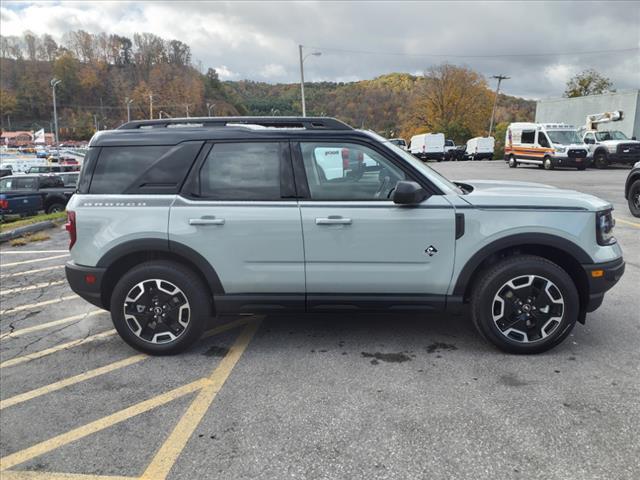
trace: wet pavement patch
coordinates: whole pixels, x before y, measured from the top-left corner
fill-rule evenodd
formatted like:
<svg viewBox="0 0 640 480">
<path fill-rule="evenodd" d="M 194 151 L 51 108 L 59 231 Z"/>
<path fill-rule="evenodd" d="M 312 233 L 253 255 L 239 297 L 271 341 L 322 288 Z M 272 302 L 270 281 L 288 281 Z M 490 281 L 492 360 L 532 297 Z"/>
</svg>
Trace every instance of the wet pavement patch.
<svg viewBox="0 0 640 480">
<path fill-rule="evenodd" d="M 518 387 L 522 386 L 526 386 L 528 383 L 520 379 L 514 374 L 508 374 L 504 375 L 499 376 L 499 382 L 507 386 Z"/>
<path fill-rule="evenodd" d="M 225 347 L 213 346 L 203 353 L 203 355 L 213 357 L 224 357 L 228 353 L 229 349 Z"/>
<path fill-rule="evenodd" d="M 400 363 L 412 360 L 409 356 L 402 352 L 398 353 L 381 353 L 377 352 L 375 353 L 361 352 L 362 357 L 367 358 L 372 358 L 371 364 L 376 365 L 381 361 L 391 363 Z"/>
<path fill-rule="evenodd" d="M 431 354 L 432 353 L 436 352 L 440 352 L 444 350 L 452 351 L 453 350 L 457 350 L 457 347 L 454 345 L 445 343 L 437 342 L 432 344 L 427 347 L 427 353 Z"/>
</svg>

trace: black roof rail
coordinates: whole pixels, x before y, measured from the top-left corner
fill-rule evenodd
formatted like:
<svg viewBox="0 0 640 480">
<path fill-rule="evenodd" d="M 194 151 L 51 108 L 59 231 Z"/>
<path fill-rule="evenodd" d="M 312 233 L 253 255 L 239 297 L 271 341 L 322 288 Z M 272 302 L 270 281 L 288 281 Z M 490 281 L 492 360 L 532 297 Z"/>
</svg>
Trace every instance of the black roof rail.
<svg viewBox="0 0 640 480">
<path fill-rule="evenodd" d="M 328 117 L 261 117 L 239 116 L 237 117 L 199 117 L 130 121 L 118 127 L 118 130 L 151 129 L 183 126 L 186 127 L 222 127 L 232 124 L 257 125 L 265 127 L 286 128 L 301 128 L 309 130 L 352 130 L 352 127 L 345 123 L 334 118 Z"/>
</svg>

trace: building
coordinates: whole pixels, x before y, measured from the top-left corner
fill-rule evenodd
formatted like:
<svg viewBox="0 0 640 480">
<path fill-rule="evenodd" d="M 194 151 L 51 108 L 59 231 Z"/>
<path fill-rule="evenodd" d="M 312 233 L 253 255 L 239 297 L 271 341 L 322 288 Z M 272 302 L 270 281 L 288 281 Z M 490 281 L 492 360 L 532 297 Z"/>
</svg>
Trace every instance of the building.
<svg viewBox="0 0 640 480">
<path fill-rule="evenodd" d="M 566 123 L 581 127 L 585 125 L 587 115 L 618 110 L 623 111 L 623 120 L 600 125 L 599 129 L 604 130 L 611 129 L 619 130 L 629 137 L 640 138 L 640 90 L 636 89 L 590 96 L 570 98 L 558 98 L 544 99 L 537 102 L 535 119 L 536 123 Z"/>
<path fill-rule="evenodd" d="M 30 146 L 34 144 L 34 132 L 28 131 L 2 131 L 0 134 L 0 145 L 5 145 L 9 147 L 16 147 L 24 145 L 28 145 Z M 51 133 L 44 133 L 45 145 L 52 145 L 54 142 L 54 135 Z"/>
</svg>

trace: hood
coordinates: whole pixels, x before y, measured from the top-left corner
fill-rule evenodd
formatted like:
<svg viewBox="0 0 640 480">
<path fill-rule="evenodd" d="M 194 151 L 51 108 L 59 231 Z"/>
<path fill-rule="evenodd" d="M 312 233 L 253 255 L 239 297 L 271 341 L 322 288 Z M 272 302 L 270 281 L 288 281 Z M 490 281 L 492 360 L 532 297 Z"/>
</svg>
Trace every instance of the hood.
<svg viewBox="0 0 640 480">
<path fill-rule="evenodd" d="M 554 208 L 582 209 L 592 211 L 602 210 L 613 207 L 610 203 L 595 196 L 572 190 L 567 190 L 543 184 L 527 182 L 506 181 L 467 180 L 459 182 L 473 186 L 473 191 L 461 197 L 469 203 L 477 207 L 518 208 L 524 207 L 531 208 L 539 207 L 543 209 Z"/>
<path fill-rule="evenodd" d="M 608 140 L 598 141 L 598 145 L 599 144 L 607 146 L 606 145 L 616 146 L 620 144 L 640 144 L 640 141 L 629 139 L 623 140 L 619 140 L 611 139 L 613 140 Z"/>
</svg>

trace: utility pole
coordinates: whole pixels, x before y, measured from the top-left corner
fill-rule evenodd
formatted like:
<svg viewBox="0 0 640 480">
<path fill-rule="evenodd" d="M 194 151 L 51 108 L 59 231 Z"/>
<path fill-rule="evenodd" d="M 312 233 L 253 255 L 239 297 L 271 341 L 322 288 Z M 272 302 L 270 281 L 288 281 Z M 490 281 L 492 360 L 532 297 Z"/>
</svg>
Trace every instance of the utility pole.
<svg viewBox="0 0 640 480">
<path fill-rule="evenodd" d="M 501 82 L 503 80 L 507 80 L 511 78 L 503 75 L 495 75 L 491 78 L 498 79 L 495 98 L 491 116 L 488 136 L 490 137 L 492 133 L 493 128 L 494 120 L 497 104 L 499 93 Z"/>
<path fill-rule="evenodd" d="M 133 100 L 128 98 L 129 97 L 125 97 L 125 102 L 127 110 L 127 122 L 129 122 L 131 121 L 130 110 L 131 102 L 132 104 Z"/>
<path fill-rule="evenodd" d="M 149 118 L 152 119 L 153 119 L 153 94 L 149 94 L 149 102 L 150 114 Z"/>
<path fill-rule="evenodd" d="M 319 56 L 323 53 L 319 52 L 313 52 L 303 57 L 303 45 L 299 45 L 299 54 L 300 68 L 301 84 L 302 116 L 306 118 L 306 106 L 305 102 L 304 81 L 304 61 L 309 55 L 315 56 Z"/>
<path fill-rule="evenodd" d="M 186 114 L 186 118 L 189 118 L 189 104 L 185 104 Z"/>
<path fill-rule="evenodd" d="M 97 119 L 97 115 L 95 114 L 93 115 L 94 119 L 95 130 L 98 131 L 99 129 L 99 127 Z"/>
<path fill-rule="evenodd" d="M 59 144 L 58 121 L 57 116 L 56 93 L 56 87 L 63 81 L 54 78 L 49 82 L 52 88 L 53 100 L 54 119 L 55 129 L 55 135 L 54 137 L 57 146 Z"/>
<path fill-rule="evenodd" d="M 215 104 L 213 103 L 207 103 L 206 105 L 208 113 L 208 116 L 211 117 L 211 109 L 215 107 Z"/>
</svg>

